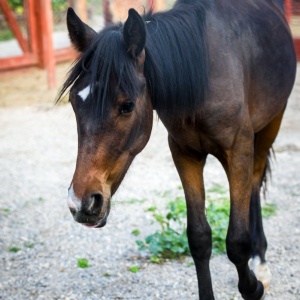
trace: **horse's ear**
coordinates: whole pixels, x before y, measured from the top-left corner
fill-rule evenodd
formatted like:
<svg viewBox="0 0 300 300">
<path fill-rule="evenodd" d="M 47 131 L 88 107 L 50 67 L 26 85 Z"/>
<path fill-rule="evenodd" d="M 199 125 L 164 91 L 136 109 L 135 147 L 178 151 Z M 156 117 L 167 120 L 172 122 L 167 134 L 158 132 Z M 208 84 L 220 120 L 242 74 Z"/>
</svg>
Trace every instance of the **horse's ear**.
<svg viewBox="0 0 300 300">
<path fill-rule="evenodd" d="M 87 48 L 91 43 L 93 39 L 97 34 L 93 29 L 83 22 L 81 20 L 76 14 L 72 8 L 68 8 L 67 15 L 67 25 L 71 42 L 78 51 L 82 52 L 87 49 Z"/>
<path fill-rule="evenodd" d="M 136 10 L 132 9 L 130 9 L 128 13 L 128 18 L 124 24 L 123 35 L 124 40 L 126 49 L 130 56 L 135 59 L 140 55 L 143 50 L 145 46 L 146 40 L 146 34 L 145 25 L 143 20 Z"/>
</svg>

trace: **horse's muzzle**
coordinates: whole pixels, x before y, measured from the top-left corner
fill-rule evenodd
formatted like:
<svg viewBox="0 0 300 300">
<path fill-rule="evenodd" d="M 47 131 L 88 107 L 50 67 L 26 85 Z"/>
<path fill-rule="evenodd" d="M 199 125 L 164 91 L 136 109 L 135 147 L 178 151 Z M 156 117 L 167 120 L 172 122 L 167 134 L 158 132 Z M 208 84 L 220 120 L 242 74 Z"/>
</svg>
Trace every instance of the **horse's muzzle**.
<svg viewBox="0 0 300 300">
<path fill-rule="evenodd" d="M 67 203 L 75 221 L 89 228 L 99 228 L 105 226 L 110 209 L 110 204 L 109 206 L 110 201 L 106 202 L 109 203 L 105 205 L 103 197 L 101 193 L 93 193 L 86 197 L 82 200 L 79 200 L 74 193 L 73 185 L 69 188 L 69 193 Z"/>
</svg>

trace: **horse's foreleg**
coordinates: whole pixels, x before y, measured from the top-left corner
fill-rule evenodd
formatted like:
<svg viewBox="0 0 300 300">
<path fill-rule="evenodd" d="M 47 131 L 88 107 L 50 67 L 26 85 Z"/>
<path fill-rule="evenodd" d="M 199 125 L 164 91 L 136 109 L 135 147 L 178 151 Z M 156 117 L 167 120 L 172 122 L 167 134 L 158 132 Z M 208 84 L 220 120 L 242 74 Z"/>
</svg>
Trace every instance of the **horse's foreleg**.
<svg viewBox="0 0 300 300">
<path fill-rule="evenodd" d="M 249 270 L 248 262 L 252 254 L 252 247 L 249 226 L 249 214 L 250 200 L 252 188 L 253 176 L 253 141 L 254 139 L 252 133 L 246 131 L 237 136 L 234 144 L 232 150 L 227 150 L 224 154 L 222 163 L 226 171 L 228 177 L 230 189 L 230 218 L 228 231 L 226 241 L 227 251 L 228 257 L 236 266 L 239 278 L 239 282 L 238 286 L 243 298 L 247 300 L 257 300 L 263 298 L 264 290 L 262 283 L 257 280 L 253 272 Z"/>
<path fill-rule="evenodd" d="M 203 180 L 203 170 L 205 163 L 206 155 L 195 158 L 190 156 L 177 146 L 175 142 L 169 137 L 169 145 L 172 153 L 173 159 L 181 179 L 185 194 L 187 206 L 187 232 L 190 250 L 195 263 L 198 281 L 199 295 L 201 300 L 214 300 L 209 265 L 209 261 L 211 254 L 212 245 L 211 234 L 211 230 L 205 215 L 205 196 Z"/>
</svg>

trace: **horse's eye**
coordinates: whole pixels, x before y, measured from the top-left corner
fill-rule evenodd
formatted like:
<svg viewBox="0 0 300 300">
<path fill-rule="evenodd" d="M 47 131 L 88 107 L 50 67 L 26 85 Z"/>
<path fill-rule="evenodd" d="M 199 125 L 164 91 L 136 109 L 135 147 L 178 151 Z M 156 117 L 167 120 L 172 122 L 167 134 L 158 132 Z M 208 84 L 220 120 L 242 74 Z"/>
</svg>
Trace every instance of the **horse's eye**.
<svg viewBox="0 0 300 300">
<path fill-rule="evenodd" d="M 127 101 L 123 103 L 120 107 L 120 114 L 126 114 L 132 112 L 135 106 L 134 102 L 130 101 Z"/>
</svg>

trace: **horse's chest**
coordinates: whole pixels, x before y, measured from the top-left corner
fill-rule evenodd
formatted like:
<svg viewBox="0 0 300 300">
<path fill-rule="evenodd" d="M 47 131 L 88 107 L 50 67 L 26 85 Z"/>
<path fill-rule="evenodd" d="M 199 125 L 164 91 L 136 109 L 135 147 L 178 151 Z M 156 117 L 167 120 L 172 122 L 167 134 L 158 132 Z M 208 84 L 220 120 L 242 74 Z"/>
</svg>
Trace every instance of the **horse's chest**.
<svg viewBox="0 0 300 300">
<path fill-rule="evenodd" d="M 205 154 L 209 153 L 215 155 L 226 150 L 230 149 L 233 145 L 236 135 L 241 127 L 243 122 L 242 119 L 235 117 L 235 121 L 229 120 L 225 117 L 221 118 L 216 117 L 209 118 L 211 117 L 203 118 L 199 117 L 195 122 L 188 124 L 184 122 L 173 123 L 168 120 L 161 119 L 167 129 L 169 134 L 179 147 L 184 151 L 190 151 L 194 153 Z"/>
<path fill-rule="evenodd" d="M 207 154 L 209 153 L 215 155 L 221 151 L 221 150 L 231 146 L 233 138 L 224 132 L 222 133 L 220 130 L 219 134 L 208 131 L 204 128 L 199 127 L 195 126 L 182 126 L 184 127 L 167 128 L 169 134 L 176 143 L 183 151 L 191 156 L 199 157 L 201 158 L 203 154 Z"/>
</svg>

